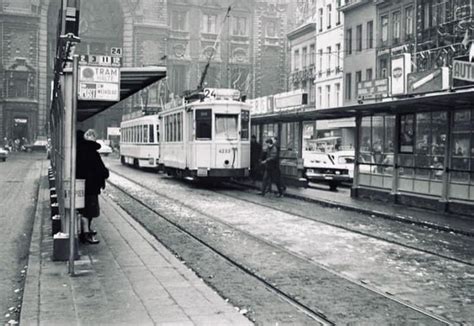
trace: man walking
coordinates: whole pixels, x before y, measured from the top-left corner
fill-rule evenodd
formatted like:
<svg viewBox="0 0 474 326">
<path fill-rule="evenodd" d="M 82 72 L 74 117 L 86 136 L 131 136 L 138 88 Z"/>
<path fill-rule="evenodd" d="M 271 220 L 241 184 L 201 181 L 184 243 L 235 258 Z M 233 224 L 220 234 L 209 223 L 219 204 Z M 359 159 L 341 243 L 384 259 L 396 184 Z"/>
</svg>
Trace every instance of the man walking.
<svg viewBox="0 0 474 326">
<path fill-rule="evenodd" d="M 266 151 L 266 158 L 261 162 L 264 167 L 264 175 L 263 179 L 261 195 L 264 196 L 266 192 L 270 190 L 273 182 L 276 184 L 278 191 L 278 197 L 282 197 L 284 190 L 282 186 L 281 181 L 279 170 L 279 155 L 278 150 L 274 143 L 272 139 L 267 139 L 265 142 L 267 146 Z"/>
</svg>

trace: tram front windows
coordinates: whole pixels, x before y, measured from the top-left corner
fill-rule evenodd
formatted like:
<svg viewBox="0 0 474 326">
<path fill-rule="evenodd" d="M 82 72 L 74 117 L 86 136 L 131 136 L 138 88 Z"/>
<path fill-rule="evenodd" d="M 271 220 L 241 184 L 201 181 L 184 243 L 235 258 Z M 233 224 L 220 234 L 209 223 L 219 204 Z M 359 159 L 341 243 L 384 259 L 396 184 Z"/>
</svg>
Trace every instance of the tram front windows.
<svg viewBox="0 0 474 326">
<path fill-rule="evenodd" d="M 208 140 L 212 139 L 212 110 L 210 109 L 200 109 L 195 111 L 196 117 L 196 139 L 201 140 Z"/>
<path fill-rule="evenodd" d="M 233 115 L 215 114 L 215 125 L 216 123 L 215 130 L 216 138 L 219 139 L 235 140 L 238 139 L 238 115 Z"/>
</svg>

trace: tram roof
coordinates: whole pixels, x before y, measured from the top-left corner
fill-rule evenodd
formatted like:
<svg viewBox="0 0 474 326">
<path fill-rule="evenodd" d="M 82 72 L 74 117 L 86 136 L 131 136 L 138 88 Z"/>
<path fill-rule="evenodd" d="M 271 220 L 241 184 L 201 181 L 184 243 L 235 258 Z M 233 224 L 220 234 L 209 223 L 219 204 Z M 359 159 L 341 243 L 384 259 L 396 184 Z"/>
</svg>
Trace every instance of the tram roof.
<svg viewBox="0 0 474 326">
<path fill-rule="evenodd" d="M 308 121 L 315 120 L 322 120 L 346 118 L 358 116 L 366 116 L 376 114 L 388 114 L 417 112 L 438 111 L 452 109 L 470 109 L 474 101 L 474 88 L 468 89 L 459 89 L 446 92 L 429 93 L 395 100 L 381 102 L 353 105 L 341 107 L 325 109 L 295 110 L 252 116 L 252 121 L 260 123 Z"/>
<path fill-rule="evenodd" d="M 134 94 L 148 86 L 167 76 L 167 70 L 165 66 L 148 66 L 146 67 L 125 67 L 121 68 L 120 101 L 124 100 Z M 117 104 L 117 102 L 93 101 L 83 101 L 79 100 L 78 103 L 77 117 L 78 121 L 83 121 Z"/>
</svg>

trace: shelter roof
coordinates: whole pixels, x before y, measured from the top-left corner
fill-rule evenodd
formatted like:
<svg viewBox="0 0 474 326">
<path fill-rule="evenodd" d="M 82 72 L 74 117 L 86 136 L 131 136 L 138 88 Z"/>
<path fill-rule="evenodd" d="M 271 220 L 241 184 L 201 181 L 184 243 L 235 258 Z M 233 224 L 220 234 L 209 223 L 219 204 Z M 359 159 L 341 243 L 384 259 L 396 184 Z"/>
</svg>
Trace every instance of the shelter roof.
<svg viewBox="0 0 474 326">
<path fill-rule="evenodd" d="M 301 109 L 260 115 L 252 116 L 253 121 L 261 123 L 269 123 L 281 121 L 283 122 L 321 120 L 347 118 L 358 116 L 367 116 L 375 114 L 393 114 L 398 113 L 421 112 L 461 109 L 470 109 L 474 100 L 474 89 L 455 90 L 446 92 L 442 92 L 420 95 L 394 100 L 379 102 L 346 106 L 342 107 L 323 109 Z"/>
<path fill-rule="evenodd" d="M 166 67 L 162 66 L 149 66 L 145 67 L 125 67 L 121 68 L 120 101 L 124 100 L 141 90 L 165 77 L 167 72 Z M 77 110 L 77 121 L 83 121 L 117 104 L 117 102 L 95 101 L 87 101 L 79 100 Z"/>
</svg>

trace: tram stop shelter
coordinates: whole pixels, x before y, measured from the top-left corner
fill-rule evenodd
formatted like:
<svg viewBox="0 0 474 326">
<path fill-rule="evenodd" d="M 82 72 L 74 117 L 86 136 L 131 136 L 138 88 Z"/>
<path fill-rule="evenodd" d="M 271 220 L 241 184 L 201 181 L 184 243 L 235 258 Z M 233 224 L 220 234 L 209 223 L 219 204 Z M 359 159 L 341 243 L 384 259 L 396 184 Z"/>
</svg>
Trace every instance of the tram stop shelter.
<svg viewBox="0 0 474 326">
<path fill-rule="evenodd" d="M 448 91 L 415 95 L 378 102 L 326 109 L 296 110 L 252 116 L 253 131 L 260 134 L 269 128 L 283 141 L 288 130 L 295 130 L 295 142 L 291 149 L 287 146 L 281 147 L 281 173 L 294 179 L 302 179 L 303 123 L 311 121 L 332 119 L 355 118 L 354 145 L 355 163 L 351 196 L 374 199 L 474 216 L 474 107 L 474 88 L 469 89 L 452 89 Z"/>
<path fill-rule="evenodd" d="M 94 101 L 78 100 L 78 59 L 75 55 L 72 67 L 64 68 L 60 77 L 55 80 L 55 84 L 50 115 L 51 143 L 52 148 L 51 155 L 51 174 L 55 179 L 54 185 L 57 195 L 58 213 L 56 217 L 52 216 L 54 241 L 53 250 L 53 260 L 69 260 L 69 272 L 74 275 L 74 259 L 77 255 L 76 237 L 69 237 L 69 234 L 77 234 L 77 223 L 74 223 L 75 209 L 81 207 L 84 195 L 81 191 L 81 184 L 76 182 L 75 178 L 76 152 L 76 122 L 82 122 L 128 98 L 150 85 L 165 77 L 167 72 L 166 67 L 162 66 L 132 67 L 120 67 L 120 88 L 119 101 Z M 68 195 L 74 193 L 75 197 Z"/>
</svg>

